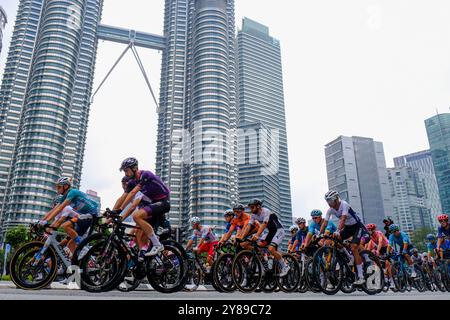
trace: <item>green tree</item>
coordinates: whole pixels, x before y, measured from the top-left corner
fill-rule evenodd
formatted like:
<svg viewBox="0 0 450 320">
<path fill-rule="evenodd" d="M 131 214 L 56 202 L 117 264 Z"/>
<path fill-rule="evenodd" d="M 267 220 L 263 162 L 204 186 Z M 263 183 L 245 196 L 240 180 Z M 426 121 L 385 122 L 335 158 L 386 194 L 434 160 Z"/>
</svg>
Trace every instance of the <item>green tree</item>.
<svg viewBox="0 0 450 320">
<path fill-rule="evenodd" d="M 430 234 L 434 234 L 435 232 L 432 228 L 426 227 L 424 228 L 416 229 L 411 236 L 413 245 L 420 251 L 418 252 L 422 252 L 426 251 L 426 235 L 432 233 Z"/>
<path fill-rule="evenodd" d="M 21 245 L 27 242 L 28 240 L 28 232 L 25 226 L 18 226 L 8 231 L 5 238 L 5 242 L 10 244 L 13 251 L 19 247 Z"/>
</svg>

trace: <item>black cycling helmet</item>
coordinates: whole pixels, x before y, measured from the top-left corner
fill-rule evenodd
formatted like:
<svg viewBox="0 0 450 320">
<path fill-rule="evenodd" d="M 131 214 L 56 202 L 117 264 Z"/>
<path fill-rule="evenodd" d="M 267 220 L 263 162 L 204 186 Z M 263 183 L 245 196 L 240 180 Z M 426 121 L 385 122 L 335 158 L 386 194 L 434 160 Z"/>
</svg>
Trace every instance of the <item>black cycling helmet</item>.
<svg viewBox="0 0 450 320">
<path fill-rule="evenodd" d="M 237 205 L 236 203 L 233 207 L 233 211 L 245 211 L 245 209 L 244 205 L 243 205 L 239 203 Z"/>
<path fill-rule="evenodd" d="M 256 206 L 260 205 L 260 206 L 262 205 L 262 201 L 258 199 L 255 199 L 251 200 L 248 204 L 248 206 Z"/>
<path fill-rule="evenodd" d="M 131 157 L 129 158 L 128 158 L 123 161 L 119 170 L 122 171 L 128 168 L 132 168 L 133 167 L 138 166 L 138 160 L 132 157 Z"/>
</svg>

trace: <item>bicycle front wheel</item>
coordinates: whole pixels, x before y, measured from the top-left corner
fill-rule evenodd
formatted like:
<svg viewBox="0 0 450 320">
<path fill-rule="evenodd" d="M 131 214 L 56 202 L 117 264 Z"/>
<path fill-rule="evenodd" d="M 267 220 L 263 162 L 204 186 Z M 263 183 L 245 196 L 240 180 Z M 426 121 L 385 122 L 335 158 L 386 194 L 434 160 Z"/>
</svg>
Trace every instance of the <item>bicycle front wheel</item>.
<svg viewBox="0 0 450 320">
<path fill-rule="evenodd" d="M 213 271 L 213 280 L 220 289 L 221 291 L 226 292 L 232 292 L 236 290 L 236 286 L 233 281 L 232 274 L 232 267 L 234 258 L 234 254 L 228 253 L 220 255 L 214 264 Z"/>
<path fill-rule="evenodd" d="M 344 265 L 342 259 L 336 253 L 333 248 L 325 247 L 321 247 L 315 254 L 313 258 L 313 269 L 315 281 L 319 287 L 322 292 L 328 295 L 335 295 L 341 288 L 343 280 L 344 270 Z"/>
<path fill-rule="evenodd" d="M 253 252 L 248 250 L 244 250 L 238 254 L 233 262 L 232 271 L 233 282 L 240 291 L 245 293 L 249 293 L 254 291 L 260 286 L 262 278 L 262 267 L 260 262 L 257 257 Z"/>
<path fill-rule="evenodd" d="M 298 263 L 294 256 L 290 254 L 282 254 L 282 258 L 285 264 L 289 266 L 290 270 L 288 272 L 285 277 L 276 276 L 277 282 L 280 289 L 284 292 L 289 293 L 294 292 L 298 288 L 300 281 L 300 268 Z M 275 274 L 277 275 L 281 272 L 281 268 L 279 263 L 276 263 L 275 270 Z"/>
<path fill-rule="evenodd" d="M 373 252 L 366 250 L 360 251 L 360 255 L 363 261 L 363 267 L 364 277 L 366 281 L 362 288 L 365 293 L 372 295 L 381 293 L 384 287 L 385 280 L 384 277 L 384 272 L 379 259 Z"/>
</svg>

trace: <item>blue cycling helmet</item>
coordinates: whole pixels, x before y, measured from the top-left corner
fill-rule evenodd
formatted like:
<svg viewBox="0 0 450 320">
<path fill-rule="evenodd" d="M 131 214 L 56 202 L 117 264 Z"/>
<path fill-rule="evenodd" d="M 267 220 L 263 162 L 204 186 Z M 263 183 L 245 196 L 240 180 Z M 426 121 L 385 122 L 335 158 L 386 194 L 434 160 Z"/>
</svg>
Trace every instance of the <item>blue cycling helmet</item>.
<svg viewBox="0 0 450 320">
<path fill-rule="evenodd" d="M 426 236 L 426 240 L 429 241 L 435 241 L 436 239 L 436 238 L 433 234 L 429 234 Z"/>
<path fill-rule="evenodd" d="M 321 210 L 313 210 L 311 213 L 311 217 L 318 217 L 323 215 L 321 214 L 323 214 Z"/>
<path fill-rule="evenodd" d="M 400 230 L 399 226 L 395 225 L 397 224 L 393 224 L 389 226 L 389 231 L 391 232 L 395 232 Z"/>
</svg>

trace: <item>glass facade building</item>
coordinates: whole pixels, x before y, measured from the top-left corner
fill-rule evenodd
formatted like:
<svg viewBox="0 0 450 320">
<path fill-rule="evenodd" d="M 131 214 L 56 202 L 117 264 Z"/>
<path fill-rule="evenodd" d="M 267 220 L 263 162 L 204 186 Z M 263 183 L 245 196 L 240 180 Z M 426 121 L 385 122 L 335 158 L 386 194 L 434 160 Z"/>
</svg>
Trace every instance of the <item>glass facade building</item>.
<svg viewBox="0 0 450 320">
<path fill-rule="evenodd" d="M 252 198 L 261 198 L 265 205 L 280 216 L 283 226 L 287 229 L 292 223 L 292 212 L 286 122 L 281 54 L 280 41 L 270 36 L 268 27 L 250 19 L 244 17 L 241 31 L 238 31 L 237 41 L 238 81 L 239 102 L 238 123 L 239 129 L 238 142 L 240 146 L 238 159 L 239 167 L 239 192 L 240 200 L 245 204 Z M 255 131 L 257 144 L 253 143 L 249 145 L 250 151 L 241 148 L 249 143 L 247 132 L 252 131 L 264 130 L 260 133 Z M 277 154 L 268 161 L 269 157 L 260 157 L 264 152 L 263 148 L 267 142 Z M 249 158 L 245 152 L 254 153 L 256 161 L 248 162 Z M 264 138 L 263 132 L 273 133 L 269 134 Z"/>
<path fill-rule="evenodd" d="M 425 207 L 430 210 L 432 221 L 433 228 L 437 228 L 439 224 L 436 217 L 442 213 L 442 209 L 438 187 L 436 179 L 434 167 L 432 159 L 431 151 L 427 150 L 394 158 L 394 164 L 396 168 L 409 167 L 415 170 L 419 179 L 423 182 L 425 190 Z"/>
<path fill-rule="evenodd" d="M 437 183 L 439 190 L 440 197 L 443 213 L 450 214 L 450 113 L 446 113 L 444 114 L 439 114 L 426 120 L 425 119 L 425 124 L 433 162 Z"/>
<path fill-rule="evenodd" d="M 326 165 L 327 169 L 328 185 L 329 189 L 338 191 L 342 199 L 346 200 L 361 217 L 365 223 L 375 223 L 380 226 L 384 217 L 391 214 L 393 210 L 389 186 L 383 146 L 381 142 L 377 142 L 370 138 L 356 137 L 346 137 L 342 136 L 325 146 Z"/>
<path fill-rule="evenodd" d="M 33 221 L 51 208 L 51 201 L 56 194 L 54 183 L 62 175 L 73 177 L 75 187 L 79 187 L 86 136 L 97 44 L 97 27 L 100 20 L 103 0 L 21 0 L 20 2 L 0 92 L 0 198 L 2 225 L 2 235 L 8 229 L 16 225 Z"/>
<path fill-rule="evenodd" d="M 6 13 L 2 7 L 0 5 L 0 55 L 2 51 L 3 39 L 3 28 L 4 30 L 6 23 L 7 25 L 7 17 Z"/>
</svg>

